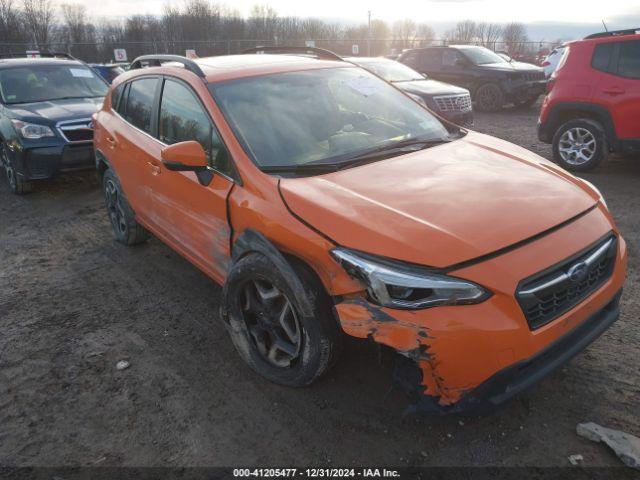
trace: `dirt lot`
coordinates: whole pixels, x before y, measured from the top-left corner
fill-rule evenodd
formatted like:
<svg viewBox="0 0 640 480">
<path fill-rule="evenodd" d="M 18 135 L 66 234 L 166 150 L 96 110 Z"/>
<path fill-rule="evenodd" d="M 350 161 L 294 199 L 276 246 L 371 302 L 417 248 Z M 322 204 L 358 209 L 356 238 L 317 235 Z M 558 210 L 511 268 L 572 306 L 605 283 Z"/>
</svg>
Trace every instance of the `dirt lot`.
<svg viewBox="0 0 640 480">
<path fill-rule="evenodd" d="M 24 198 L 11 196 L 1 176 L 0 207 L 0 465 L 133 465 L 137 466 L 238 465 L 424 465 L 511 465 L 568 466 L 568 455 L 582 453 L 586 465 L 619 465 L 619 461 L 604 447 L 578 438 L 574 432 L 577 422 L 593 421 L 640 436 L 640 281 L 638 263 L 640 228 L 640 158 L 614 159 L 587 178 L 601 188 L 629 244 L 631 264 L 619 321 L 598 341 L 562 369 L 495 415 L 479 419 L 441 418 L 402 418 L 405 399 L 391 387 L 388 362 L 379 363 L 377 347 L 366 342 L 350 341 L 344 357 L 327 377 L 307 389 L 295 390 L 269 384 L 247 369 L 235 352 L 217 316 L 221 289 L 157 239 L 137 248 L 125 248 L 114 241 L 95 179 L 90 175 L 72 175 L 41 186 L 37 192 Z M 535 134 L 536 109 L 477 115 L 477 130 L 508 139 L 549 157 L 549 147 L 539 144 Z M 129 369 L 118 371 L 114 365 L 123 358 L 131 362 Z"/>
</svg>

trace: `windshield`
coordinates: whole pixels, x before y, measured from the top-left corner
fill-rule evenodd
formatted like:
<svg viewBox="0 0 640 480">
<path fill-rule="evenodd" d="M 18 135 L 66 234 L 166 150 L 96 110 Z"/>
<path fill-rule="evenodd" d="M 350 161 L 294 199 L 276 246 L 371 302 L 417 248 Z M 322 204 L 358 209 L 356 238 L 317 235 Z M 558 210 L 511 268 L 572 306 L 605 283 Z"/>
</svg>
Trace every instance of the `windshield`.
<svg viewBox="0 0 640 480">
<path fill-rule="evenodd" d="M 0 91 L 4 103 L 11 104 L 36 102 L 59 99 L 72 98 L 101 97 L 106 95 L 108 87 L 104 81 L 90 69 L 82 65 L 75 65 L 32 65 L 0 69 Z"/>
<path fill-rule="evenodd" d="M 478 65 L 498 63 L 507 63 L 507 61 L 499 55 L 488 49 L 484 47 L 469 47 L 467 48 L 461 48 L 460 50 L 473 64 Z"/>
<path fill-rule="evenodd" d="M 374 73 L 389 82 L 401 82 L 419 80 L 425 80 L 424 76 L 407 66 L 398 62 L 390 60 L 374 60 L 368 61 L 352 60 L 352 62 Z"/>
<path fill-rule="evenodd" d="M 236 80 L 210 86 L 213 94 L 231 126 L 247 152 L 260 167 L 287 166 L 303 166 L 312 163 L 339 163 L 376 148 L 415 139 L 433 142 L 445 140 L 449 134 L 442 124 L 425 109 L 386 82 L 359 68 L 331 68 L 269 75 Z"/>
</svg>

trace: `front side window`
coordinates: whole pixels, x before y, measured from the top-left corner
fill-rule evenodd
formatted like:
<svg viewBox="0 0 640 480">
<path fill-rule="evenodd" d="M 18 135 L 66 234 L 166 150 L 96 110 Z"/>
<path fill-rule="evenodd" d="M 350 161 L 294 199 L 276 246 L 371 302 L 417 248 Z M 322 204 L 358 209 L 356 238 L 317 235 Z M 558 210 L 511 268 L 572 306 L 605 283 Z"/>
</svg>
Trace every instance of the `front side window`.
<svg viewBox="0 0 640 480">
<path fill-rule="evenodd" d="M 211 166 L 231 177 L 231 167 L 229 163 L 229 157 L 220 137 L 198 99 L 191 89 L 177 81 L 171 80 L 166 80 L 163 88 L 158 129 L 158 139 L 164 143 L 172 144 L 184 141 L 194 140 L 200 143 L 207 153 Z"/>
<path fill-rule="evenodd" d="M 456 50 L 452 50 L 448 49 L 444 51 L 442 57 L 442 65 L 445 66 L 456 66 L 457 62 L 460 58 L 459 54 Z"/>
<path fill-rule="evenodd" d="M 620 42 L 620 49 L 618 65 L 618 75 L 629 78 L 640 79 L 640 41 Z"/>
<path fill-rule="evenodd" d="M 69 99 L 82 98 L 104 97 L 108 89 L 107 85 L 93 70 L 82 65 L 70 64 L 72 65 L 34 65 L 6 68 L 0 70 L 0 93 L 5 104 L 16 104 Z"/>
<path fill-rule="evenodd" d="M 158 79 L 156 78 L 144 78 L 130 82 L 129 91 L 126 100 L 126 105 L 124 109 L 124 119 L 141 130 L 147 133 L 151 134 L 151 125 L 153 105 Z"/>
<path fill-rule="evenodd" d="M 442 123 L 428 111 L 383 80 L 359 68 L 347 67 L 275 74 L 236 80 L 210 86 L 214 96 L 239 140 L 256 163 L 261 167 L 278 166 L 297 166 L 321 163 L 334 165 L 344 161 L 350 161 L 366 152 L 413 140 L 429 142 L 445 141 L 449 135 Z"/>
</svg>

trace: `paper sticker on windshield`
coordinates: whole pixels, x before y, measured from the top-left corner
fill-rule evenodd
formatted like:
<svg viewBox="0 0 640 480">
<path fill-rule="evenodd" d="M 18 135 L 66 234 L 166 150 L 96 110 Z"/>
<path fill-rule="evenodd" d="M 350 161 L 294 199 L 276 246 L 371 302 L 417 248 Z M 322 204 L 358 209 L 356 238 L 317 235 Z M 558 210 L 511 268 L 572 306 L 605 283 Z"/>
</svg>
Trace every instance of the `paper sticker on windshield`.
<svg viewBox="0 0 640 480">
<path fill-rule="evenodd" d="M 93 78 L 93 74 L 90 70 L 86 69 L 81 69 L 69 68 L 70 72 L 74 77 L 85 78 Z"/>
<path fill-rule="evenodd" d="M 349 80 L 345 82 L 347 86 L 360 93 L 365 96 L 369 96 L 373 94 L 380 89 L 380 82 L 374 78 L 365 76 L 360 76 Z"/>
</svg>

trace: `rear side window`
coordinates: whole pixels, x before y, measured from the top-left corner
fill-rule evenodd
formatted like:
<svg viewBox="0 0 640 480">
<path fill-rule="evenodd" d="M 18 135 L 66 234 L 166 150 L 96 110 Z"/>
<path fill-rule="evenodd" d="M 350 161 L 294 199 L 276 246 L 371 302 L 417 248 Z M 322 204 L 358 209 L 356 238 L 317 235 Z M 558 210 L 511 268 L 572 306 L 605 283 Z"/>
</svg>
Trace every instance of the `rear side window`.
<svg viewBox="0 0 640 480">
<path fill-rule="evenodd" d="M 227 152 L 217 132 L 199 100 L 191 89 L 179 82 L 171 80 L 166 80 L 163 88 L 158 129 L 159 140 L 167 144 L 172 144 L 184 141 L 194 140 L 200 143 L 207 153 L 210 165 L 228 176 L 233 176 Z"/>
<path fill-rule="evenodd" d="M 129 88 L 129 92 L 126 101 L 126 105 L 124 113 L 124 119 L 144 132 L 151 134 L 151 124 L 153 104 L 158 80 L 157 78 L 145 78 L 132 81 Z"/>
<path fill-rule="evenodd" d="M 620 76 L 637 79 L 640 79 L 640 41 L 620 42 L 620 49 L 618 65 L 618 73 Z"/>
<path fill-rule="evenodd" d="M 592 59 L 592 66 L 594 69 L 606 72 L 611 72 L 612 66 L 612 60 L 615 43 L 605 43 L 603 44 L 596 45 Z"/>
</svg>

